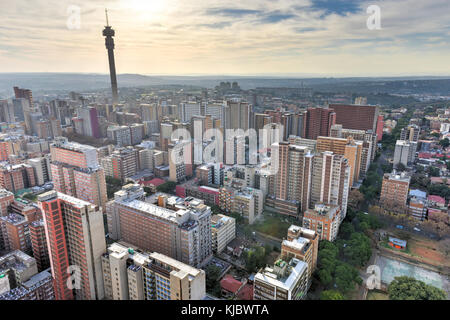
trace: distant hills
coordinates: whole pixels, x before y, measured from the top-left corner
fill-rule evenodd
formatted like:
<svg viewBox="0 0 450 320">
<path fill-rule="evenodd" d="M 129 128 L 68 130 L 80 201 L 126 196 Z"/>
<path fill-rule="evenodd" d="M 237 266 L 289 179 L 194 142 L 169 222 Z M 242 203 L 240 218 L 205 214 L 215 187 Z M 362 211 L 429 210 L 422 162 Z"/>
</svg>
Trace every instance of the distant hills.
<svg viewBox="0 0 450 320">
<path fill-rule="evenodd" d="M 166 85 L 177 85 L 213 88 L 222 81 L 237 81 L 242 89 L 251 89 L 259 87 L 312 87 L 315 91 L 332 92 L 375 93 L 431 94 L 450 95 L 450 77 L 388 77 L 372 78 L 368 77 L 336 78 L 302 78 L 266 76 L 151 76 L 136 74 L 120 74 L 118 78 L 119 87 L 144 87 Z M 63 92 L 72 91 L 88 91 L 110 88 L 109 75 L 103 74 L 59 73 L 0 73 L 0 97 L 7 98 L 13 95 L 13 86 L 17 86 L 31 89 L 36 94 L 59 91 Z"/>
</svg>

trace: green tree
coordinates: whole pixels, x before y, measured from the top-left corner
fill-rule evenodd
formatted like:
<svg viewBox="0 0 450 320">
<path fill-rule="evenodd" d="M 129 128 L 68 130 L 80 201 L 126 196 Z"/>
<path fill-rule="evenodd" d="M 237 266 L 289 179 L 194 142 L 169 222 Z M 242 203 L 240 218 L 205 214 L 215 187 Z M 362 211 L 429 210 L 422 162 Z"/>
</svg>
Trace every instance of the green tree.
<svg viewBox="0 0 450 320">
<path fill-rule="evenodd" d="M 326 291 L 322 291 L 320 297 L 321 300 L 344 300 L 344 296 L 338 291 L 334 290 L 324 290 Z"/>
<path fill-rule="evenodd" d="M 340 227 L 339 230 L 339 234 L 341 238 L 345 239 L 349 239 L 350 237 L 355 231 L 353 224 L 349 222 L 343 222 Z"/>
<path fill-rule="evenodd" d="M 176 186 L 176 183 L 172 181 L 168 181 L 163 184 L 162 184 L 157 187 L 157 191 L 165 193 L 173 193 Z"/>
<path fill-rule="evenodd" d="M 439 141 L 439 143 L 441 146 L 441 147 L 445 149 L 446 148 L 450 146 L 450 140 L 447 138 L 444 139 Z"/>
<path fill-rule="evenodd" d="M 208 265 L 208 266 L 205 271 L 206 275 L 206 289 L 207 291 L 212 293 L 215 297 L 220 297 L 220 293 L 221 291 L 219 279 L 220 276 L 222 271 L 218 266 L 212 265 Z"/>
<path fill-rule="evenodd" d="M 365 265 L 370 258 L 372 252 L 370 239 L 362 233 L 353 233 L 349 241 L 343 250 L 344 257 L 350 264 L 357 267 L 361 267 Z"/>
<path fill-rule="evenodd" d="M 442 290 L 433 286 L 425 284 L 424 282 L 415 279 L 411 277 L 403 276 L 401 277 L 396 277 L 390 284 L 388 288 L 389 299 L 394 300 L 447 300 L 447 294 Z"/>
<path fill-rule="evenodd" d="M 354 289 L 355 283 L 355 279 L 359 277 L 356 269 L 345 263 L 340 262 L 335 271 L 335 283 L 337 288 L 344 294 L 353 289 Z"/>
</svg>

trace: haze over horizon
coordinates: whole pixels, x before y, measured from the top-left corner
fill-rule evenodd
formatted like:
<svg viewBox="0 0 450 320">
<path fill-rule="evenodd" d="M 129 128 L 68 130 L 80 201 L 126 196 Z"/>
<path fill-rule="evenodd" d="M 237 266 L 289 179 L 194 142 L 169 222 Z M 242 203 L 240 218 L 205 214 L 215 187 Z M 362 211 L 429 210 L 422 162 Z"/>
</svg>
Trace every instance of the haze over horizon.
<svg viewBox="0 0 450 320">
<path fill-rule="evenodd" d="M 14 7 L 5 2 L 0 2 L 0 17 L 3 25 L 0 29 L 0 72 L 31 72 L 108 73 L 107 57 L 102 30 L 106 24 L 104 10 L 108 7 L 110 23 L 116 32 L 115 44 L 117 74 L 216 76 L 368 77 L 409 76 L 450 76 L 448 58 L 450 51 L 450 10 L 446 8 L 447 0 L 386 0 L 380 1 L 280 0 L 276 1 L 260 0 L 242 3 L 227 0 L 195 1 L 184 2 L 180 0 L 90 0 L 80 0 L 75 3 L 65 0 L 34 0 L 32 7 L 26 0 L 16 0 Z M 381 10 L 381 30 L 369 30 L 366 25 L 369 15 L 365 10 L 371 5 L 378 5 Z M 78 5 L 81 11 L 80 29 L 67 27 L 71 5 Z"/>
</svg>

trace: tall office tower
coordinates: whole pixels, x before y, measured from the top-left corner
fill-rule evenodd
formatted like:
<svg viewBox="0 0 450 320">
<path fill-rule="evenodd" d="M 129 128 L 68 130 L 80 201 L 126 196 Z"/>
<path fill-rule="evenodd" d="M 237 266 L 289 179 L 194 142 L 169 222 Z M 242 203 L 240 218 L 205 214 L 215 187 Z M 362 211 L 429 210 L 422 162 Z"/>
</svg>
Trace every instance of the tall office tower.
<svg viewBox="0 0 450 320">
<path fill-rule="evenodd" d="M 267 266 L 256 274 L 254 278 L 254 283 L 253 300 L 301 300 L 305 298 L 307 293 L 309 280 L 308 277 L 308 264 L 296 258 L 292 258 L 288 262 L 281 259 L 277 260 L 272 267 Z"/>
<path fill-rule="evenodd" d="M 254 128 L 257 132 L 259 138 L 259 130 L 265 129 L 264 128 L 265 126 L 271 123 L 272 123 L 272 117 L 264 113 L 255 113 L 254 115 L 255 121 L 254 119 L 255 128 Z"/>
<path fill-rule="evenodd" d="M 401 130 L 400 139 L 400 140 L 404 140 L 417 142 L 419 139 L 420 132 L 420 128 L 418 125 L 412 124 L 414 125 L 409 125 Z"/>
<path fill-rule="evenodd" d="M 200 103 L 194 102 L 185 102 L 180 104 L 180 114 L 179 118 L 181 122 L 186 122 L 190 123 L 193 116 L 200 116 L 202 115 L 201 111 L 201 107 Z"/>
<path fill-rule="evenodd" d="M 352 187 L 354 182 L 358 182 L 361 169 L 362 151 L 362 142 L 358 141 L 355 141 L 350 137 L 346 139 L 330 137 L 317 137 L 317 152 L 321 152 L 330 151 L 338 155 L 343 155 L 348 161 L 348 165 L 350 166 L 351 170 L 349 186 Z"/>
<path fill-rule="evenodd" d="M 336 114 L 336 124 L 342 124 L 343 128 L 347 129 L 362 130 L 370 130 L 374 133 L 378 132 L 377 131 L 377 127 L 379 112 L 379 106 L 357 105 L 333 104 L 329 104 L 329 109 L 333 109 Z"/>
<path fill-rule="evenodd" d="M 302 213 L 308 208 L 310 200 L 310 192 L 311 176 L 314 156 L 310 152 L 309 148 L 289 144 L 286 142 L 281 142 L 273 145 L 274 148 L 278 148 L 278 159 L 273 159 L 274 161 L 278 161 L 278 170 L 274 178 L 274 184 L 275 198 L 281 200 L 290 202 L 294 201 L 299 203 L 299 207 Z M 299 212 L 296 212 L 292 215 L 297 216 Z"/>
<path fill-rule="evenodd" d="M 51 173 L 55 190 L 89 202 L 101 207 L 104 211 L 107 200 L 106 183 L 104 169 L 99 166 L 97 152 L 96 148 L 86 145 L 69 142 L 65 139 L 60 139 L 51 145 Z"/>
<path fill-rule="evenodd" d="M 341 206 L 341 219 L 345 218 L 347 210 L 348 195 L 350 188 L 349 184 L 350 180 L 350 166 L 348 165 L 348 161 L 344 156 L 333 154 L 333 152 L 326 151 L 315 155 L 313 164 L 310 201 L 309 208 L 313 208 L 316 203 L 322 202 Z"/>
<path fill-rule="evenodd" d="M 249 130 L 251 121 L 250 120 L 251 116 L 253 113 L 252 109 L 252 105 L 246 102 L 234 101 L 227 101 L 225 108 L 225 120 L 224 129 L 243 129 L 244 131 Z"/>
<path fill-rule="evenodd" d="M 127 185 L 122 190 L 115 193 L 115 199 L 109 202 L 107 207 L 108 229 L 113 240 L 121 239 L 144 250 L 159 252 L 192 266 L 204 265 L 212 255 L 211 230 L 211 209 L 200 200 L 192 198 L 191 199 L 171 198 L 160 197 L 157 205 L 139 200 L 144 196 L 144 190 L 138 185 Z"/>
<path fill-rule="evenodd" d="M 9 206 L 14 202 L 14 194 L 11 192 L 5 189 L 0 189 L 0 216 L 5 216 L 7 215 Z"/>
<path fill-rule="evenodd" d="M 245 136 L 240 135 L 238 136 L 231 136 L 225 137 L 224 145 L 225 155 L 225 164 L 230 165 L 238 164 L 242 165 L 246 164 L 246 149 Z"/>
<path fill-rule="evenodd" d="M 17 99 L 12 99 L 13 110 L 14 114 L 13 115 L 15 119 L 15 121 L 20 122 L 24 122 L 25 120 L 25 113 L 29 114 L 30 106 L 30 101 L 24 98 L 15 98 Z"/>
<path fill-rule="evenodd" d="M 57 300 L 92 300 L 104 298 L 104 292 L 101 257 L 106 250 L 105 233 L 102 212 L 97 210 L 96 206 L 85 201 L 55 191 L 51 191 L 38 196 L 38 204 L 43 214 L 47 239 L 52 274 L 54 281 L 55 296 Z M 67 285 L 72 281 L 73 289 Z"/>
<path fill-rule="evenodd" d="M 335 205 L 320 203 L 316 203 L 314 209 L 309 209 L 305 211 L 303 218 L 302 227 L 315 231 L 319 236 L 319 240 L 335 241 L 339 230 L 340 223 L 342 222 L 341 218 L 340 207 L 339 205 Z"/>
<path fill-rule="evenodd" d="M 205 109 L 204 113 L 205 117 L 206 115 L 210 115 L 215 119 L 219 120 L 222 125 L 222 127 L 225 122 L 225 103 L 221 101 L 222 102 L 218 102 L 212 101 L 214 102 L 205 102 L 204 109 Z"/>
<path fill-rule="evenodd" d="M 287 239 L 282 241 L 281 252 L 281 258 L 285 260 L 290 260 L 291 258 L 295 258 L 300 260 L 308 264 L 308 276 L 309 280 L 312 280 L 312 276 L 316 268 L 317 264 L 319 241 L 319 236 L 315 231 L 294 225 L 291 225 L 288 230 Z"/>
<path fill-rule="evenodd" d="M 110 74 L 112 93 L 112 103 L 114 107 L 118 102 L 118 92 L 116 72 L 114 53 L 114 47 L 115 49 L 114 41 L 113 37 L 115 36 L 115 32 L 109 24 L 107 12 L 106 10 L 106 20 L 107 24 L 103 31 L 103 35 L 105 38 L 105 45 L 108 52 L 109 64 Z"/>
<path fill-rule="evenodd" d="M 157 105 L 154 103 L 152 104 L 140 104 L 141 114 L 142 121 L 157 121 L 159 120 L 158 113 Z"/>
<path fill-rule="evenodd" d="M 15 122 L 14 111 L 13 105 L 11 102 L 10 104 L 8 100 L 0 100 L 0 122 L 12 123 Z"/>
<path fill-rule="evenodd" d="M 112 177 L 121 180 L 123 183 L 127 178 L 136 174 L 139 170 L 139 157 L 138 150 L 132 147 L 122 148 L 116 150 L 110 155 L 101 159 L 101 165 L 103 168 L 107 177 Z"/>
<path fill-rule="evenodd" d="M 26 99 L 28 100 L 30 109 L 31 108 L 33 108 L 33 100 L 32 91 L 28 89 L 22 89 L 18 87 L 14 87 L 15 98 L 18 99 L 22 99 L 20 98 Z"/>
<path fill-rule="evenodd" d="M 93 107 L 81 107 L 77 109 L 77 116 L 78 118 L 83 120 L 83 130 L 82 134 L 86 136 L 97 138 L 101 138 L 100 128 L 99 125 L 97 109 Z"/>
<path fill-rule="evenodd" d="M 307 139 L 311 139 L 315 140 L 319 136 L 330 136 L 330 132 L 331 126 L 336 123 L 336 114 L 333 110 L 329 109 L 321 108 L 308 108 L 306 115 L 306 127 L 305 131 Z"/>
<path fill-rule="evenodd" d="M 401 140 L 397 140 L 394 153 L 394 157 L 393 162 L 394 166 L 396 166 L 401 163 L 402 164 L 406 166 L 408 166 L 412 163 L 414 162 L 416 154 L 417 146 L 417 142 L 413 141 Z"/>
<path fill-rule="evenodd" d="M 394 171 L 388 175 L 388 173 L 383 176 L 382 187 L 380 197 L 380 202 L 383 207 L 387 209 L 393 210 L 397 210 L 401 211 L 406 209 L 406 204 L 408 196 L 410 180 L 412 179 L 403 172 L 398 174 Z"/>
<path fill-rule="evenodd" d="M 20 190 L 36 186 L 36 181 L 33 167 L 27 164 L 18 164 L 16 165 L 9 165 L 5 167 L 0 167 L 0 187 L 15 193 Z"/>
<path fill-rule="evenodd" d="M 292 116 L 292 124 L 289 131 L 289 135 L 292 135 L 303 138 L 306 137 L 307 117 L 307 111 L 301 111 L 294 113 Z"/>
<path fill-rule="evenodd" d="M 45 230 L 45 224 L 43 219 L 42 219 L 31 222 L 29 225 L 30 234 L 32 249 L 33 257 L 36 259 L 38 270 L 42 271 L 50 267 L 50 263 L 47 244 Z"/>
</svg>

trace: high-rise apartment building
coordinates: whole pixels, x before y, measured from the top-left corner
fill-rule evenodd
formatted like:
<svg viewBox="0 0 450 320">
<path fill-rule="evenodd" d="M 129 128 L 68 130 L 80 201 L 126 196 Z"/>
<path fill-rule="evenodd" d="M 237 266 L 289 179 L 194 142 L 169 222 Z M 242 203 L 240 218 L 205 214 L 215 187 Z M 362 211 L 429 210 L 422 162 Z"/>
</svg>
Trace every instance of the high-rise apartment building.
<svg viewBox="0 0 450 320">
<path fill-rule="evenodd" d="M 417 142 L 413 141 L 403 140 L 397 140 L 395 147 L 393 163 L 395 167 L 396 166 L 401 163 L 405 166 L 409 166 L 410 165 L 415 161 L 417 146 Z"/>
<path fill-rule="evenodd" d="M 36 181 L 33 167 L 27 164 L 17 164 L 15 165 L 7 165 L 0 168 L 0 187 L 5 189 L 14 193 L 20 190 L 36 186 Z"/>
<path fill-rule="evenodd" d="M 317 137 L 317 152 L 321 152 L 330 151 L 338 155 L 342 155 L 348 160 L 348 164 L 350 167 L 351 172 L 349 185 L 353 187 L 353 183 L 358 181 L 360 176 L 363 151 L 363 142 L 359 141 L 355 141 L 352 137 L 346 138 L 348 139 L 329 137 Z"/>
<path fill-rule="evenodd" d="M 120 179 L 123 183 L 127 178 L 136 174 L 139 170 L 139 155 L 138 150 L 132 147 L 125 148 L 116 149 L 113 153 L 108 156 L 101 159 L 101 166 L 103 167 L 106 176 L 115 178 Z"/>
<path fill-rule="evenodd" d="M 121 147 L 122 146 L 128 146 L 132 144 L 131 133 L 130 128 L 127 126 L 111 126 L 107 128 L 107 136 L 109 140 L 114 142 L 117 146 Z"/>
<path fill-rule="evenodd" d="M 206 294 L 206 276 L 205 271 L 193 267 L 160 253 L 154 252 L 149 255 L 149 262 L 143 266 L 144 286 L 145 300 L 202 300 Z"/>
<path fill-rule="evenodd" d="M 330 104 L 328 109 L 332 109 L 336 114 L 336 124 L 341 124 L 345 129 L 364 130 L 371 130 L 373 134 L 377 132 L 377 128 L 379 112 L 379 106 L 359 105 L 331 104 Z"/>
<path fill-rule="evenodd" d="M 380 203 L 384 208 L 392 210 L 397 209 L 404 212 L 409 192 L 410 177 L 403 172 L 398 175 L 394 170 L 391 174 L 388 173 L 383 176 L 382 187 L 380 197 Z"/>
<path fill-rule="evenodd" d="M 212 232 L 212 245 L 213 251 L 217 253 L 221 253 L 231 241 L 235 239 L 236 235 L 236 222 L 234 218 L 220 214 L 211 216 L 212 228 L 211 227 Z"/>
<path fill-rule="evenodd" d="M 45 228 L 45 224 L 43 219 L 39 219 L 34 221 L 29 224 L 31 242 L 33 257 L 36 259 L 38 270 L 42 271 L 50 267 L 50 262 L 47 243 L 46 239 Z"/>
<path fill-rule="evenodd" d="M 104 289 L 102 272 L 101 257 L 106 250 L 105 233 L 102 212 L 97 207 L 90 203 L 55 191 L 51 191 L 38 196 L 38 204 L 43 214 L 52 274 L 54 281 L 55 296 L 57 300 L 87 300 L 104 299 Z M 72 282 L 72 287 L 67 285 Z M 76 266 L 74 270 L 71 266 Z"/>
<path fill-rule="evenodd" d="M 303 227 L 314 231 L 318 234 L 320 240 L 334 241 L 336 239 L 341 221 L 340 206 L 336 205 L 326 204 L 320 203 L 316 203 L 314 209 L 309 209 L 304 212 L 303 221 Z"/>
<path fill-rule="evenodd" d="M 179 118 L 181 122 L 185 122 L 190 123 L 193 116 L 200 116 L 202 115 L 200 103 L 194 102 L 186 102 L 180 104 L 180 116 Z"/>
<path fill-rule="evenodd" d="M 335 154 L 331 152 L 327 151 L 315 155 L 313 162 L 313 166 L 311 184 L 311 192 L 309 208 L 313 209 L 315 204 L 320 202 L 332 204 L 341 206 L 341 220 L 345 218 L 347 210 L 348 195 L 350 188 L 350 166 L 348 165 L 348 161 L 344 156 Z"/>
<path fill-rule="evenodd" d="M 306 127 L 305 131 L 306 135 L 305 138 L 314 140 L 321 136 L 330 136 L 330 132 L 331 126 L 336 123 L 336 114 L 333 110 L 324 108 L 308 108 L 306 115 Z"/>
<path fill-rule="evenodd" d="M 312 280 L 312 276 L 316 268 L 317 264 L 319 241 L 319 236 L 315 231 L 293 225 L 291 225 L 288 230 L 287 239 L 282 241 L 281 252 L 281 257 L 283 260 L 288 261 L 292 258 L 298 259 L 308 264 L 308 278 L 310 282 Z"/>
<path fill-rule="evenodd" d="M 252 121 L 250 120 L 253 115 L 253 110 L 252 105 L 246 102 L 238 101 L 227 101 L 225 108 L 225 122 L 224 129 L 241 129 L 245 131 L 249 129 Z"/>
<path fill-rule="evenodd" d="M 278 148 L 278 155 L 271 160 L 278 162 L 277 172 L 274 178 L 274 195 L 276 199 L 290 202 L 294 201 L 298 203 L 299 207 L 302 212 L 308 208 L 310 200 L 310 192 L 311 176 L 314 156 L 307 147 L 304 147 L 290 144 L 286 142 L 282 142 L 272 145 L 272 148 Z M 299 212 L 292 212 L 290 215 L 297 216 Z"/>
<path fill-rule="evenodd" d="M 158 205 L 142 201 L 144 193 L 142 188 L 137 185 L 127 185 L 120 191 L 115 193 L 115 199 L 107 204 L 108 228 L 111 239 L 120 239 L 145 250 L 159 252 L 193 266 L 199 266 L 208 261 L 212 254 L 211 231 L 211 209 L 198 199 L 188 198 L 182 200 L 176 197 L 168 198 L 160 197 Z"/>
<path fill-rule="evenodd" d="M 96 148 L 86 145 L 82 145 L 77 143 L 67 142 L 67 140 L 63 140 L 55 142 L 51 147 L 51 173 L 55 190 L 62 193 L 87 201 L 99 206 L 103 209 L 107 201 L 106 184 L 104 169 L 99 166 L 98 161 L 98 157 Z"/>
<path fill-rule="evenodd" d="M 14 201 L 14 194 L 11 192 L 5 189 L 0 189 L 0 216 L 6 216 L 8 213 L 8 209 L 12 202 L 13 203 Z"/>
</svg>

